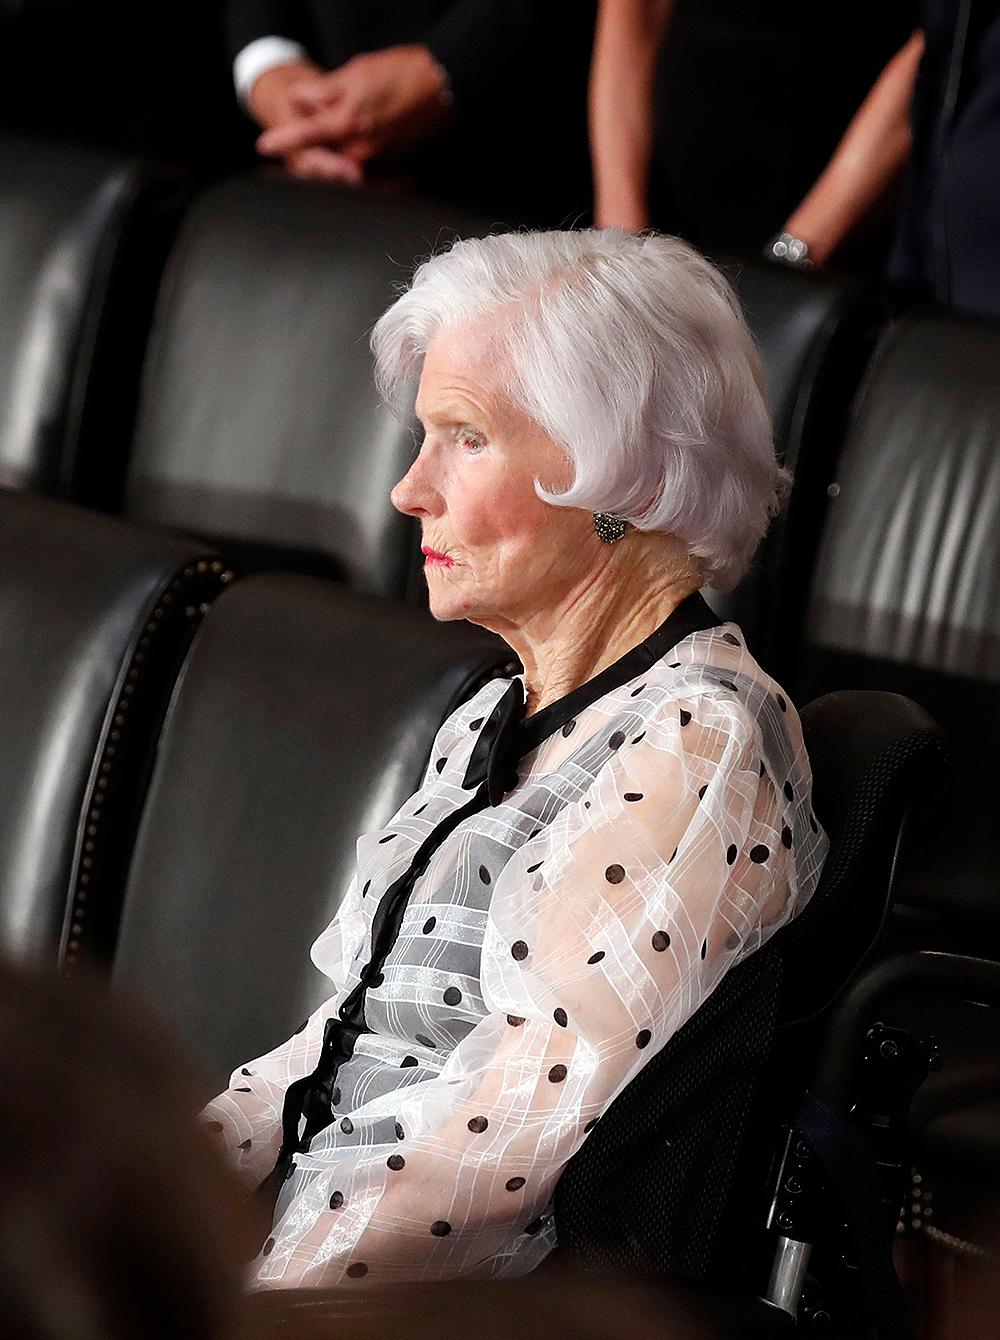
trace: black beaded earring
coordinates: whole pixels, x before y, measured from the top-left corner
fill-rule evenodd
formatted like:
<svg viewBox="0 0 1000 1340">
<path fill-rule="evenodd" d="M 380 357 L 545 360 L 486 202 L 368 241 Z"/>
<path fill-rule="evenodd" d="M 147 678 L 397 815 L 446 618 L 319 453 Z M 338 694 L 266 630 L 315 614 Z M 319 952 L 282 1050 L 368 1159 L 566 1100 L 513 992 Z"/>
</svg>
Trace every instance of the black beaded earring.
<svg viewBox="0 0 1000 1340">
<path fill-rule="evenodd" d="M 594 526 L 601 540 L 608 544 L 612 544 L 621 539 L 628 527 L 628 523 L 621 518 L 610 514 L 601 512 L 593 514 Z"/>
</svg>

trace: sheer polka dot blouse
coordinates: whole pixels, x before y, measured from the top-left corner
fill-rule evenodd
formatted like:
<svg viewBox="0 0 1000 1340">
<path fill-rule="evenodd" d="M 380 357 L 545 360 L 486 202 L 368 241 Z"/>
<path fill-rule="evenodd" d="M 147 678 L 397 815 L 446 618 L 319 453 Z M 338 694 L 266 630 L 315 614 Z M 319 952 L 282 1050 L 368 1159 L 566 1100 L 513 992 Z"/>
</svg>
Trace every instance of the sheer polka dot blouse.
<svg viewBox="0 0 1000 1340">
<path fill-rule="evenodd" d="M 653 637 L 561 702 L 521 721 L 521 680 L 491 682 L 447 721 L 438 734 L 423 785 L 384 829 L 359 840 L 357 876 L 337 917 L 312 948 L 313 961 L 332 981 L 332 995 L 295 1037 L 239 1071 L 204 1114 L 250 1182 L 277 1186 L 273 1228 L 253 1269 L 258 1287 L 523 1275 L 556 1245 L 551 1203 L 559 1173 L 619 1092 L 703 1002 L 724 975 L 799 911 L 814 891 L 829 842 L 811 810 L 811 775 L 795 709 L 748 653 L 738 626 L 718 623 L 698 596 L 690 597 Z"/>
</svg>

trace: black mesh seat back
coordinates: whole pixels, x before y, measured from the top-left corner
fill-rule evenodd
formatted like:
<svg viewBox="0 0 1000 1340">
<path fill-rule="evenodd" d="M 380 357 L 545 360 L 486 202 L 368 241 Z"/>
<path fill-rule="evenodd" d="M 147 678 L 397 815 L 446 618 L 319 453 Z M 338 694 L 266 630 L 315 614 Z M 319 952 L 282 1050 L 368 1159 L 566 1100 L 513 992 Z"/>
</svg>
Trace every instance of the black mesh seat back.
<svg viewBox="0 0 1000 1340">
<path fill-rule="evenodd" d="M 120 155 L 4 137 L 0 141 L 0 419 L 0 486 L 70 495 L 80 486 L 91 495 L 108 485 L 102 474 L 110 451 L 119 471 L 130 409 L 134 406 L 142 351 L 154 283 L 163 260 L 167 228 L 181 206 L 174 176 Z M 88 454 L 96 448 L 88 464 L 101 478 L 81 480 L 78 452 Z M 99 453 L 91 439 L 100 436 Z"/>
<path fill-rule="evenodd" d="M 428 204 L 263 176 L 232 180 L 205 193 L 188 216 L 171 261 L 157 313 L 127 489 L 127 511 L 137 517 L 247 544 L 247 561 L 345 577 L 359 590 L 402 596 L 407 589 L 414 539 L 411 521 L 394 512 L 388 494 L 414 457 L 415 439 L 380 403 L 374 389 L 368 339 L 371 327 L 420 260 L 458 235 L 479 230 L 469 220 Z"/>
<path fill-rule="evenodd" d="M 65 926 L 68 955 L 105 933 L 120 890 L 118 862 L 126 844 L 131 810 L 155 734 L 152 721 L 161 709 L 187 632 L 222 579 L 206 551 L 58 501 L 0 490 L 0 840 L 0 941 L 7 952 L 54 961 Z"/>
<path fill-rule="evenodd" d="M 781 680 L 800 628 L 822 519 L 827 503 L 826 491 L 842 442 L 846 417 L 883 317 L 883 305 L 871 285 L 860 281 L 800 273 L 776 265 L 722 263 L 733 282 L 764 361 L 778 457 L 796 476 L 792 497 L 783 515 L 775 519 L 746 576 L 734 591 L 707 593 L 713 609 L 740 624 L 756 657 Z"/>
<path fill-rule="evenodd" d="M 925 317 L 903 321 L 886 337 L 859 397 L 850 434 L 835 479 L 837 489 L 823 537 L 811 599 L 805 649 L 797 684 L 799 698 L 835 687 L 871 687 L 904 693 L 922 704 L 947 731 L 952 755 L 952 777 L 910 848 L 900 876 L 899 898 L 910 904 L 995 930 L 1000 924 L 1000 863 L 994 838 L 1000 805 L 1000 779 L 992 761 L 1000 747 L 1000 384 L 1000 330 L 981 323 Z"/>
<path fill-rule="evenodd" d="M 722 1247 L 759 1219 L 768 1166 L 757 1159 L 750 1176 L 736 1165 L 745 1152 L 749 1117 L 758 1099 L 761 1076 L 772 1042 L 780 984 L 780 959 L 768 945 L 726 975 L 702 1007 L 619 1095 L 565 1169 L 556 1189 L 556 1219 L 560 1250 L 588 1269 L 646 1275 L 730 1287 L 751 1286 L 752 1257 L 733 1260 Z M 741 1195 L 732 1196 L 738 1180 Z"/>
<path fill-rule="evenodd" d="M 288 1037 L 332 988 L 308 960 L 311 942 L 331 920 L 354 873 L 356 839 L 386 821 L 421 782 L 436 731 L 453 706 L 511 660 L 509 648 L 470 625 L 438 625 L 422 610 L 351 593 L 338 584 L 307 577 L 257 576 L 233 586 L 209 613 L 194 643 L 167 719 L 131 870 L 118 950 L 117 973 L 167 1013 L 180 1034 L 220 1087 L 234 1066 Z"/>
<path fill-rule="evenodd" d="M 825 1008 L 838 995 L 878 939 L 892 903 L 897 848 L 904 837 L 917 830 L 939 784 L 944 767 L 945 747 L 941 729 L 921 707 L 904 697 L 890 693 L 845 690 L 826 695 L 802 708 L 803 736 L 813 769 L 813 810 L 830 838 L 830 847 L 816 891 L 803 912 L 774 938 L 784 962 L 783 1019 L 798 1019 Z"/>
</svg>

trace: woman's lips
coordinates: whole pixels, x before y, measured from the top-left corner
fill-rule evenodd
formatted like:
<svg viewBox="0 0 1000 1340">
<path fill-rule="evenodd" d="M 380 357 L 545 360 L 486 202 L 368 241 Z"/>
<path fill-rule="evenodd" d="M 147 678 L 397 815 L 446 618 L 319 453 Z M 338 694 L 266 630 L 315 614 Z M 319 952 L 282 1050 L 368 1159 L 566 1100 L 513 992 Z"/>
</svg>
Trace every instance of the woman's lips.
<svg viewBox="0 0 1000 1340">
<path fill-rule="evenodd" d="M 447 555 L 434 550 L 427 546 L 422 546 L 422 553 L 425 558 L 425 566 L 434 566 L 449 567 L 454 565 L 454 560 Z"/>
</svg>

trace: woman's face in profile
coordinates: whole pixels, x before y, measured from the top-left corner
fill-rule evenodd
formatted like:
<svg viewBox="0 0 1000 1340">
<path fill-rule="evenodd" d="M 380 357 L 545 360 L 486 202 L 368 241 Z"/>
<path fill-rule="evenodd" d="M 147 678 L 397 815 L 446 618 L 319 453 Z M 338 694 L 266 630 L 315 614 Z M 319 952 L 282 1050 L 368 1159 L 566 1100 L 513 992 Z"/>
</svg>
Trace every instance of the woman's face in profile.
<svg viewBox="0 0 1000 1340">
<path fill-rule="evenodd" d="M 426 353 L 415 408 L 426 432 L 418 457 L 391 494 L 394 506 L 420 520 L 431 613 L 439 620 L 465 618 L 498 631 L 546 618 L 595 565 L 599 545 L 589 513 L 580 509 L 555 507 L 536 497 L 535 478 L 548 488 L 564 488 L 571 480 L 571 468 L 564 451 L 522 412 L 508 405 L 500 392 L 488 330 L 466 327 L 438 333 Z"/>
</svg>

